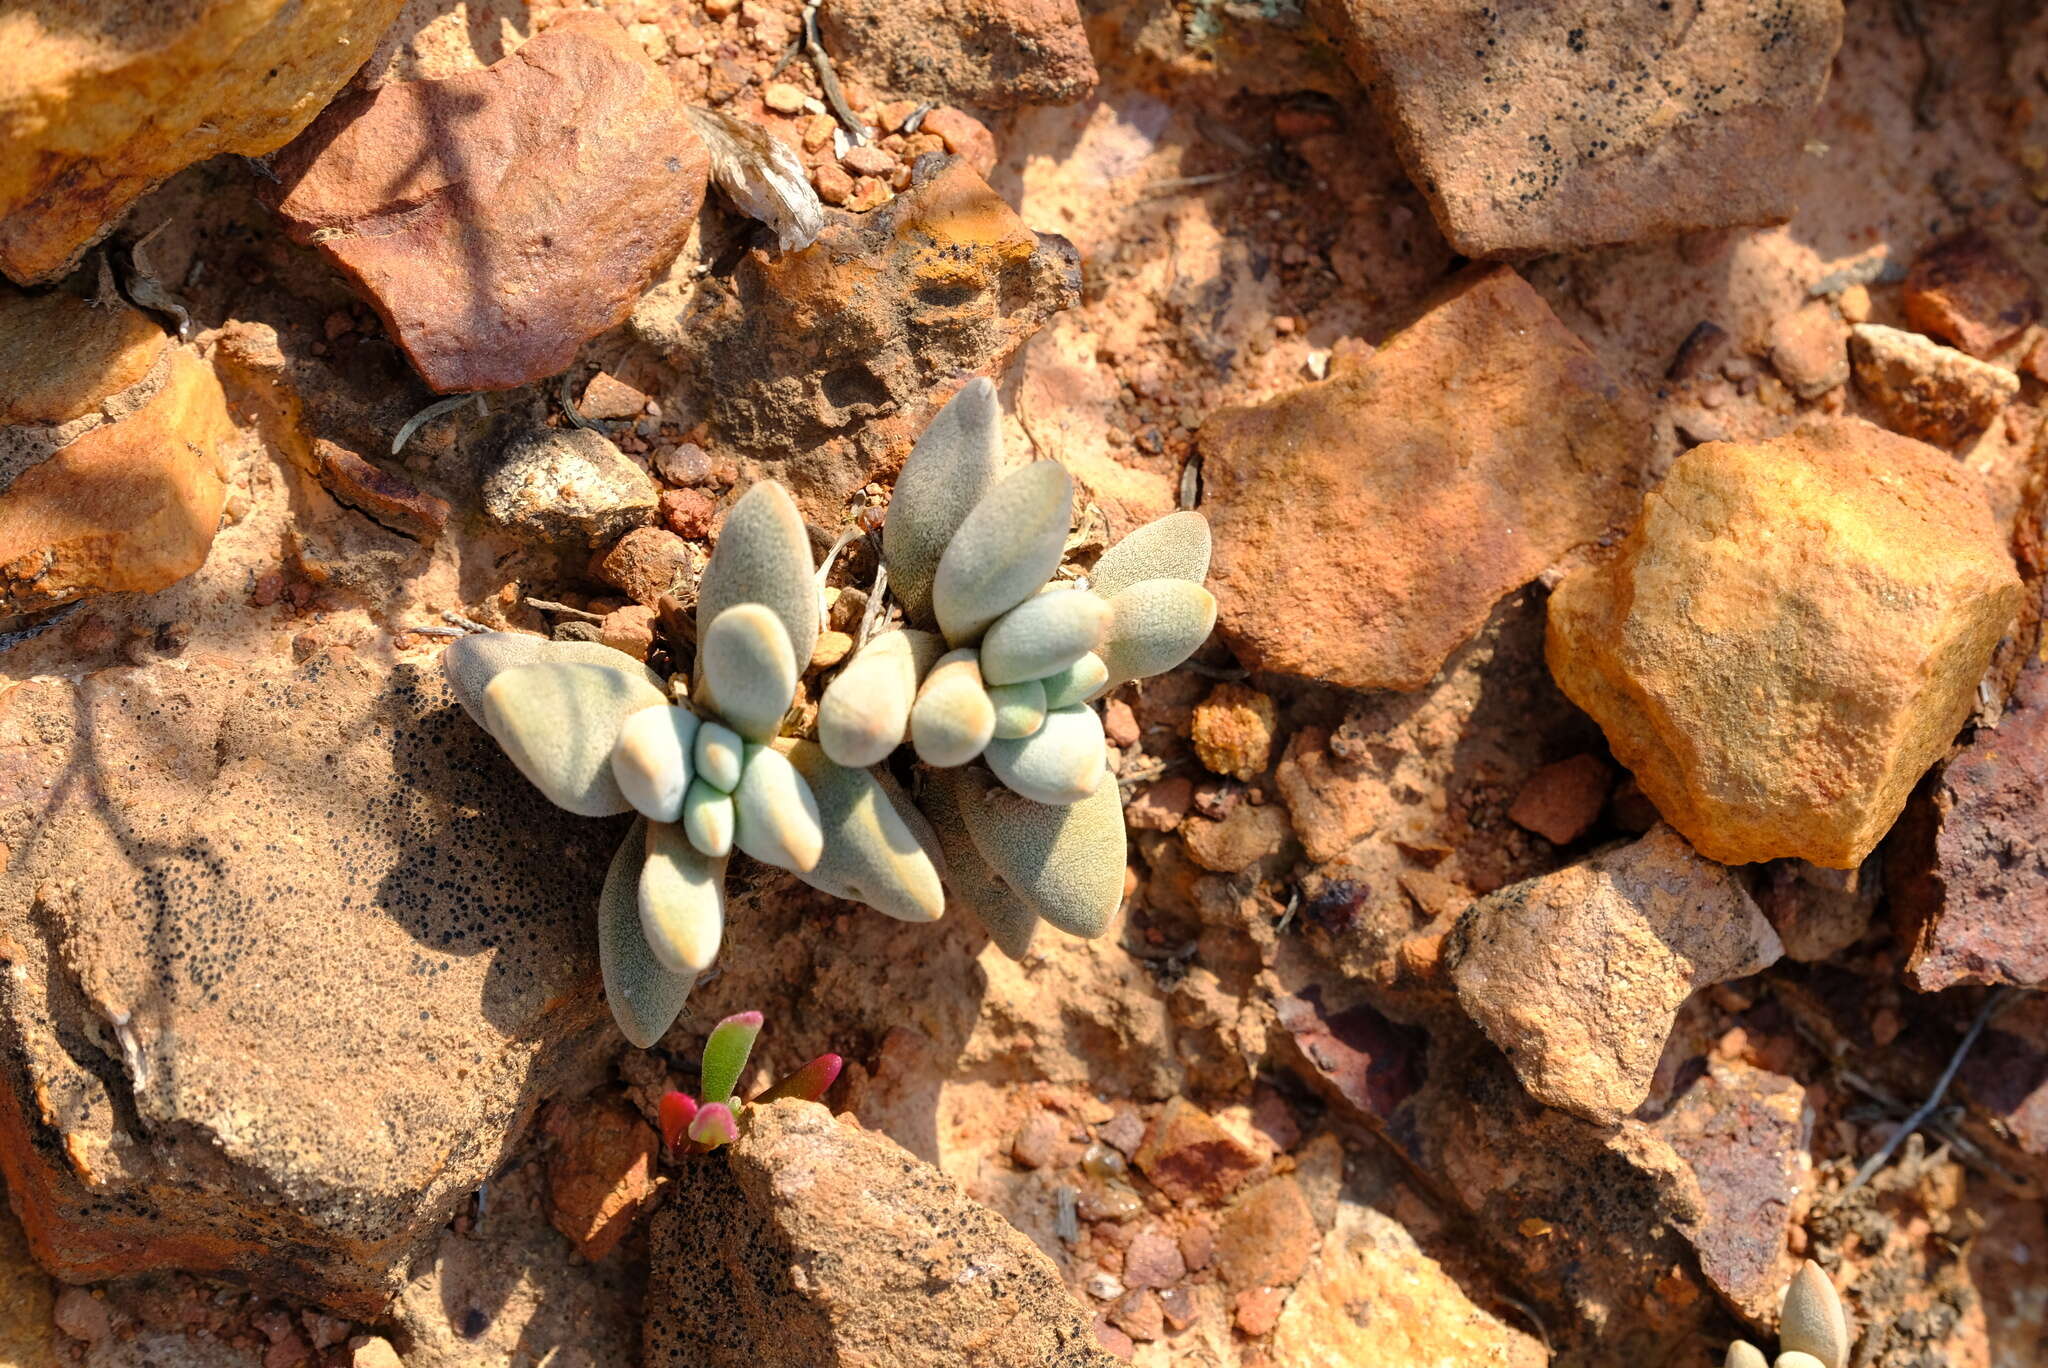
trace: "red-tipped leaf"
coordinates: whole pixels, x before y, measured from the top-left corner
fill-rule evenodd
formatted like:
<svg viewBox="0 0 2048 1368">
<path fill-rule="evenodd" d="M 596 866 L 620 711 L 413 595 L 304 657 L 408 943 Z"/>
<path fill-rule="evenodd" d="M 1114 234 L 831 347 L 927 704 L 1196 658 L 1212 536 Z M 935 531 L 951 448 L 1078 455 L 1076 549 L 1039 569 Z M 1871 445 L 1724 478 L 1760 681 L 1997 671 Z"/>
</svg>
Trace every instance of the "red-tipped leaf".
<svg viewBox="0 0 2048 1368">
<path fill-rule="evenodd" d="M 708 1103 L 700 1107 L 688 1129 L 689 1138 L 698 1147 L 708 1149 L 733 1142 L 737 1137 L 737 1121 L 730 1107 L 723 1103 Z"/>
<path fill-rule="evenodd" d="M 671 1089 L 664 1094 L 659 1103 L 659 1126 L 664 1145 L 672 1155 L 684 1141 L 691 1124 L 698 1112 L 697 1102 L 687 1094 Z"/>
<path fill-rule="evenodd" d="M 780 1081 L 754 1099 L 756 1104 L 764 1104 L 786 1098 L 820 1102 L 833 1085 L 843 1068 L 843 1057 L 828 1052 L 816 1058 Z"/>
</svg>

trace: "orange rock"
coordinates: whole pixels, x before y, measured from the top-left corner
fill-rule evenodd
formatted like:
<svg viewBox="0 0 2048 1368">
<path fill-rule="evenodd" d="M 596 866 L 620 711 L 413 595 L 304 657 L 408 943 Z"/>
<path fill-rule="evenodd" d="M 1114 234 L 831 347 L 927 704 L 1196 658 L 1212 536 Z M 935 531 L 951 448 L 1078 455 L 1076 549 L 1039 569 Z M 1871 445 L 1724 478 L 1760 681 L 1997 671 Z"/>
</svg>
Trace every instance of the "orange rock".
<svg viewBox="0 0 2048 1368">
<path fill-rule="evenodd" d="M 2039 316 L 2041 306 L 2032 282 L 2005 252 L 1980 231 L 1972 229 L 1935 243 L 1915 259 L 1904 283 L 1901 302 L 1910 324 L 1980 358 L 1996 352 Z"/>
<path fill-rule="evenodd" d="M 0 375 L 7 379 L 0 391 L 0 428 L 20 424 L 64 425 L 100 411 L 103 400 L 138 383 L 150 374 L 168 345 L 168 337 L 154 321 L 136 309 L 92 303 L 60 288 L 32 296 L 0 285 Z"/>
<path fill-rule="evenodd" d="M 1568 550 L 1602 536 L 1635 507 L 1647 434 L 1641 411 L 1524 280 L 1504 267 L 1460 275 L 1420 318 L 1372 355 L 1335 360 L 1328 379 L 1254 408 L 1222 408 L 1201 427 L 1205 509 L 1216 540 L 1210 583 L 1219 601 L 1219 628 L 1244 664 L 1359 689 L 1419 689 L 1430 681 L 1452 650 L 1476 633 L 1500 596 L 1528 582 Z"/>
<path fill-rule="evenodd" d="M 205 563 L 227 495 L 219 446 L 232 434 L 222 391 L 211 369 L 188 352 L 176 351 L 161 389 L 135 413 L 95 428 L 23 472 L 0 495 L 0 612 L 34 611 L 102 591 L 154 592 L 188 575 Z"/>
<path fill-rule="evenodd" d="M 1237 873 L 1282 851 L 1293 834 L 1287 813 L 1279 804 L 1259 806 L 1241 802 L 1221 821 L 1192 816 L 1183 823 L 1182 834 L 1190 856 L 1204 868 L 1221 873 Z"/>
<path fill-rule="evenodd" d="M 1242 1192 L 1222 1214 L 1216 1234 L 1215 1262 L 1227 1286 L 1236 1291 L 1261 1286 L 1290 1286 L 1307 1268 L 1321 1236 L 1301 1185 L 1289 1174 L 1266 1179 Z"/>
<path fill-rule="evenodd" d="M 1558 845 L 1568 845 L 1584 834 L 1598 818 L 1613 780 L 1611 768 L 1596 755 L 1582 754 L 1543 767 L 1526 780 L 1509 810 L 1510 820 Z"/>
<path fill-rule="evenodd" d="M 550 1110 L 543 1126 L 557 1144 L 548 1161 L 550 1219 L 555 1228 L 575 1244 L 580 1255 L 593 1261 L 604 1258 L 628 1232 L 652 1192 L 658 1136 L 634 1108 L 619 1099 L 558 1105 Z"/>
<path fill-rule="evenodd" d="M 1195 710 L 1191 737 L 1199 760 L 1212 772 L 1249 782 L 1263 773 L 1270 759 L 1278 712 L 1274 700 L 1242 684 L 1220 683 Z"/>
<path fill-rule="evenodd" d="M 1182 1202 L 1217 1202 L 1228 1196 L 1261 1166 L 1258 1155 L 1194 1104 L 1176 1096 L 1154 1121 L 1133 1159 L 1140 1171 L 1167 1195 Z"/>
<path fill-rule="evenodd" d="M 1025 105 L 1072 103 L 1085 97 L 1098 80 L 1076 0 L 836 0 L 819 13 L 824 41 L 844 70 L 870 85 L 924 99 L 1000 110 Z"/>
</svg>

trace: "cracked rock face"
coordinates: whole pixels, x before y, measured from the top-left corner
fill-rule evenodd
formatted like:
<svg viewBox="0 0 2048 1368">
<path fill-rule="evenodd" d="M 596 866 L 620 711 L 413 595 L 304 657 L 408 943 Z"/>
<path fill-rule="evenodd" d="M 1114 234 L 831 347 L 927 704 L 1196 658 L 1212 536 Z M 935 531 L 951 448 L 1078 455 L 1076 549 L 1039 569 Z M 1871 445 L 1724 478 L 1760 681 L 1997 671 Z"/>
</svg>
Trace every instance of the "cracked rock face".
<svg viewBox="0 0 2048 1368">
<path fill-rule="evenodd" d="M 385 1304 L 405 1264 L 498 1164 L 538 1100 L 610 1040 L 588 923 L 617 825 L 563 818 L 520 779 L 429 672 L 384 666 L 335 648 L 291 666 L 205 656 L 65 680 L 33 679 L 0 696 L 0 830 L 12 857 L 0 881 L 0 1060 L 0 1167 L 39 1258 L 60 1277 L 85 1281 L 164 1267 L 226 1273 L 364 1318 Z"/>
<path fill-rule="evenodd" d="M 1613 751 L 1661 812 L 1705 857 L 1731 864 L 1791 856 L 1834 868 L 1857 867 L 1889 829 L 1921 775 L 1945 752 L 1971 708 L 1994 649 L 2016 619 L 2023 588 L 1977 476 L 1938 451 L 1856 420 L 1817 420 L 1769 442 L 1710 442 L 1681 456 L 1612 561 L 1569 575 L 1550 598 L 1547 656 L 1559 686 L 1602 725 Z"/>
</svg>

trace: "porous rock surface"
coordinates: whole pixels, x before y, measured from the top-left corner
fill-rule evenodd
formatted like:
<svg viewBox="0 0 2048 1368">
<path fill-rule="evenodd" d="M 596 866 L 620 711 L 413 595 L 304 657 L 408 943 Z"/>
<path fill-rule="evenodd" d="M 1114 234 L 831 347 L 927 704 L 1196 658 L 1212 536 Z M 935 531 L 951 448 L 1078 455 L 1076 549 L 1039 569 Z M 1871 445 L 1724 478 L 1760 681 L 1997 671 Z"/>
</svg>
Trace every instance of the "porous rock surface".
<svg viewBox="0 0 2048 1368">
<path fill-rule="evenodd" d="M 1696 989 L 1759 971 L 1782 956 L 1780 940 L 1741 885 L 1724 867 L 1699 857 L 1676 832 L 1661 826 L 1636 842 L 1490 894 L 1465 912 L 1445 944 L 1444 958 L 1462 1006 L 1509 1058 L 1522 1082 L 1539 1101 L 1609 1125 L 1642 1104 L 1679 1006 Z"/>
<path fill-rule="evenodd" d="M 1816 420 L 1770 442 L 1709 442 L 1680 457 L 1611 561 L 1567 576 L 1551 597 L 1547 653 L 1558 684 L 1600 723 L 1613 750 L 1665 818 L 1708 858 L 1733 864 L 1791 855 L 1836 868 L 1855 868 L 1891 826 L 1922 773 L 1943 754 L 1973 704 L 1979 680 L 2020 605 L 2021 584 L 1976 476 L 1937 451 L 1855 420 Z"/>
<path fill-rule="evenodd" d="M 1874 323 L 1861 323 L 1850 329 L 1850 348 L 1857 384 L 1891 427 L 1907 435 L 1943 446 L 1952 446 L 1985 427 L 2019 393 L 2020 379 L 2012 370 L 1978 358 L 1913 332 Z"/>
<path fill-rule="evenodd" d="M 651 1367 L 735 1368 L 762 1363 L 870 1363 L 902 1368 L 951 1368 L 967 1361 L 995 1368 L 1114 1368 L 1051 1260 L 1014 1227 L 888 1139 L 837 1119 L 817 1104 L 785 1101 L 752 1109 L 738 1143 L 689 1165 L 653 1225 L 645 1361 Z"/>
<path fill-rule="evenodd" d="M 1066 104 L 1085 98 L 1098 78 L 1076 0 L 837 0 L 819 12 L 821 30 L 836 59 L 871 84 L 923 100 L 991 109 L 1040 104 Z"/>
<path fill-rule="evenodd" d="M 523 783 L 432 674 L 404 665 L 393 671 L 334 648 L 295 665 L 203 657 L 18 684 L 0 697 L 0 834 L 12 856 L 0 882 L 0 1060 L 0 1168 L 40 1261 L 64 1278 L 81 1281 L 168 1267 L 235 1275 L 361 1318 L 383 1306 L 404 1264 L 495 1167 L 537 1100 L 612 1039 L 598 985 L 589 918 L 617 825 L 566 819 Z"/>
<path fill-rule="evenodd" d="M 1339 351 L 1327 380 L 1251 408 L 1222 408 L 1201 426 L 1203 503 L 1216 542 L 1209 584 L 1219 600 L 1219 629 L 1249 668 L 1286 672 L 1356 689 L 1417 689 L 1428 683 L 1452 651 L 1475 634 L 1501 596 L 1527 582 L 1573 547 L 1599 538 L 1635 508 L 1645 426 L 1638 406 L 1520 276 L 1503 266 L 1458 276 L 1421 316 L 1369 356 Z"/>
<path fill-rule="evenodd" d="M 1451 245 L 1468 256 L 1524 257 L 1734 225 L 1782 222 L 1794 212 L 1794 170 L 1844 30 L 1840 0 L 1792 0 L 1763 7 L 1738 0 L 1619 7 L 1596 0 L 1545 0 L 1521 5 L 1474 0 L 1317 0 L 1324 25 L 1339 39 Z"/>
<path fill-rule="evenodd" d="M 89 0 L 60 7 L 21 6 L 0 13 L 0 50 L 9 54 L 0 75 L 0 271 L 25 284 L 61 275 L 150 188 L 188 166 L 223 152 L 260 157 L 285 143 L 308 123 L 368 56 L 372 45 L 401 9 L 402 0 L 215 0 L 201 4 L 137 5 L 121 0 Z"/>
<path fill-rule="evenodd" d="M 573 12 L 486 70 L 353 92 L 341 98 L 276 159 L 273 197 L 295 240 L 316 245 L 366 294 L 429 387 L 442 392 L 506 389 L 562 372 L 585 341 L 625 319 L 637 297 L 675 258 L 703 201 L 708 160 L 663 72 L 614 19 L 601 13 Z"/>
</svg>

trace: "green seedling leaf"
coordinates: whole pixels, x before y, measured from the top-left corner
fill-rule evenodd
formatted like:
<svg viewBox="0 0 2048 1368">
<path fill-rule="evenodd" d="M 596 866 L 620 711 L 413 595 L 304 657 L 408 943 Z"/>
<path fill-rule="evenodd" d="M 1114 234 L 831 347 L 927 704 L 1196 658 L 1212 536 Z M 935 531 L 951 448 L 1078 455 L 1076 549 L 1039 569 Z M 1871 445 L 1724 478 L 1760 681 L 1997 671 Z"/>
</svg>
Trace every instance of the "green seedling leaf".
<svg viewBox="0 0 2048 1368">
<path fill-rule="evenodd" d="M 814 1059 L 755 1098 L 751 1105 L 763 1105 L 787 1098 L 820 1103 L 841 1072 L 844 1062 L 838 1054 L 828 1053 Z"/>
<path fill-rule="evenodd" d="M 689 1137 L 698 1150 L 707 1150 L 733 1143 L 738 1137 L 737 1120 L 730 1107 L 721 1101 L 702 1105 L 691 1122 L 688 1132 Z"/>
<path fill-rule="evenodd" d="M 760 1011 L 747 1011 L 724 1018 L 712 1030 L 706 1042 L 700 1067 L 700 1095 L 705 1104 L 730 1102 L 764 1022 Z"/>
<path fill-rule="evenodd" d="M 680 1091 L 670 1090 L 662 1096 L 658 1105 L 659 1126 L 665 1150 L 673 1157 L 687 1137 L 688 1129 L 698 1110 L 695 1100 Z"/>
</svg>

